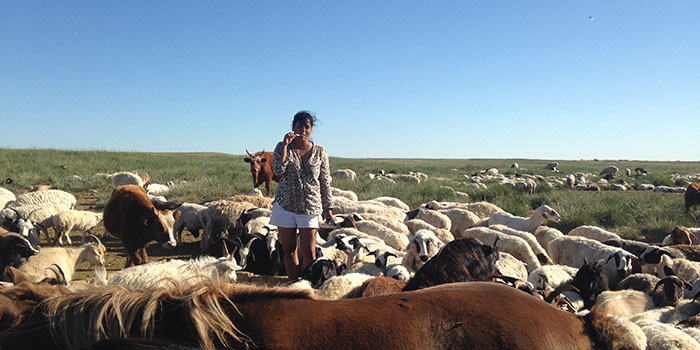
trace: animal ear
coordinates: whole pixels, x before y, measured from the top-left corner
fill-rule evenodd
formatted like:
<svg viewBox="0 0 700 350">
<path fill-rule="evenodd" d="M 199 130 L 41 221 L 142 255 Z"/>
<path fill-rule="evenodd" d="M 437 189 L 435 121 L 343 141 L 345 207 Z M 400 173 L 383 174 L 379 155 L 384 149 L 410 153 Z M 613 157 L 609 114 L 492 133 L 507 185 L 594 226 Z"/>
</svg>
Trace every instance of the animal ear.
<svg viewBox="0 0 700 350">
<path fill-rule="evenodd" d="M 391 252 L 387 252 L 386 255 L 386 257 L 393 256 L 393 257 L 397 257 L 397 255 L 395 253 Z"/>
<path fill-rule="evenodd" d="M 251 159 L 247 157 L 246 156 L 243 160 L 246 162 L 250 163 L 251 161 Z"/>
<path fill-rule="evenodd" d="M 668 266 L 664 266 L 664 273 L 668 276 L 675 276 L 675 271 L 674 273 L 673 269 Z"/>
<path fill-rule="evenodd" d="M 173 212 L 173 216 L 176 221 L 180 216 L 181 214 L 181 211 L 180 210 L 176 210 L 174 211 Z"/>
</svg>

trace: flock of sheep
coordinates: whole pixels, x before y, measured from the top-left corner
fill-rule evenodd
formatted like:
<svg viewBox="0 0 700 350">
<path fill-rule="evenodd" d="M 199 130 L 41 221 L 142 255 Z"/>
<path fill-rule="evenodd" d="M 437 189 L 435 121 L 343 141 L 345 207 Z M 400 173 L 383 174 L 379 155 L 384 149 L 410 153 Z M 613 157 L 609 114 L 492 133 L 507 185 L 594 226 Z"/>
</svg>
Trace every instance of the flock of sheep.
<svg viewBox="0 0 700 350">
<path fill-rule="evenodd" d="M 700 228 L 678 227 L 657 245 L 623 239 L 616 234 L 596 226 L 581 226 L 565 233 L 544 224 L 562 219 L 554 207 L 540 206 L 528 217 L 515 216 L 488 202 L 427 202 L 413 210 L 399 198 L 383 197 L 360 201 L 353 191 L 332 188 L 336 226 L 323 225 L 319 233 L 315 266 L 324 267 L 321 274 L 312 269 L 306 279 L 290 284 L 289 288 L 309 289 L 318 299 L 357 298 L 366 284 L 382 276 L 406 283 L 448 243 L 455 240 L 472 238 L 498 249 L 497 272 L 498 278 L 521 282 L 514 284 L 568 312 L 584 314 L 594 308 L 628 321 L 627 326 L 635 329 L 649 349 L 700 349 L 700 304 L 694 300 L 700 295 Z M 202 204 L 181 202 L 175 209 L 181 212 L 171 229 L 180 244 L 185 227 L 195 237 L 200 237 L 202 256 L 188 260 L 175 259 L 132 267 L 108 274 L 104 268 L 105 247 L 91 232 L 101 220 L 102 213 L 75 210 L 76 199 L 71 193 L 53 189 L 25 193 L 15 197 L 13 192 L 0 187 L 0 220 L 10 231 L 1 233 L 19 243 L 14 258 L 0 256 L 5 280 L 21 277 L 36 283 L 61 283 L 77 289 L 89 288 L 89 284 L 70 281 L 76 265 L 86 262 L 95 267 L 95 277 L 91 283 L 102 285 L 119 285 L 138 289 L 166 287 L 171 283 L 195 284 L 207 279 L 241 283 L 241 270 L 272 275 L 283 273 L 277 228 L 269 224 L 272 200 L 258 191 Z M 473 187 L 497 182 L 529 193 L 538 185 L 578 187 L 608 185 L 604 177 L 591 184 L 591 174 L 576 173 L 565 177 L 523 175 L 516 177 L 499 174 L 495 168 L 468 176 Z M 109 175 L 116 186 L 134 184 L 145 187 L 153 201 L 164 202 L 168 189 L 181 183 L 153 184 L 147 173 L 122 172 Z M 381 172 L 367 176 L 380 181 L 426 182 L 427 175 L 420 173 L 398 175 Z M 55 245 L 72 244 L 69 234 L 75 228 L 82 233 L 81 247 L 38 247 L 42 233 Z M 331 174 L 335 178 L 356 179 L 356 173 L 344 168 Z M 605 168 L 600 174 L 611 179 L 619 169 Z M 0 241 L 0 255 L 7 254 L 6 243 Z M 549 164 L 550 170 L 557 171 L 558 164 Z M 55 230 L 53 238 L 49 237 L 49 227 Z"/>
</svg>

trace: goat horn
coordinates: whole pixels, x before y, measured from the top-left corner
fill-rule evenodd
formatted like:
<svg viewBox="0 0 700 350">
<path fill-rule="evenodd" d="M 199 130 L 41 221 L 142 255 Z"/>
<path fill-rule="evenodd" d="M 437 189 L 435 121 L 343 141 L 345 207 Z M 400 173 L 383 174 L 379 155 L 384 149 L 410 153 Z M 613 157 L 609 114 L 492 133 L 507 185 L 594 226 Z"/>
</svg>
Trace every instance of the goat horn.
<svg viewBox="0 0 700 350">
<path fill-rule="evenodd" d="M 224 239 L 222 239 L 222 252 L 224 257 L 228 257 L 232 255 L 233 254 L 229 254 L 229 253 L 226 243 Z"/>
<path fill-rule="evenodd" d="M 545 298 L 546 303 L 551 303 L 556 296 L 566 291 L 574 291 L 580 294 L 581 293 L 579 289 L 578 288 L 574 286 L 569 284 L 564 284 L 566 285 L 562 285 L 557 288 Z"/>
<path fill-rule="evenodd" d="M 700 296 L 700 292 L 696 293 L 692 300 L 694 303 Z"/>
</svg>

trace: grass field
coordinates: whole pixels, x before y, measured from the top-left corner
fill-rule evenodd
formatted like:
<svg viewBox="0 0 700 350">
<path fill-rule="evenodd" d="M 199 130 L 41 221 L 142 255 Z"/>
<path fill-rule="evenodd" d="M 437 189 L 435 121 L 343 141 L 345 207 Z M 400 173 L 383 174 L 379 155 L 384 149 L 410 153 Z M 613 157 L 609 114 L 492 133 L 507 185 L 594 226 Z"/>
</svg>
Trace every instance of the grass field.
<svg viewBox="0 0 700 350">
<path fill-rule="evenodd" d="M 511 163 L 516 162 L 530 174 L 553 175 L 543 167 L 550 161 L 560 162 L 561 176 L 576 172 L 589 172 L 595 174 L 608 165 L 614 165 L 621 169 L 643 167 L 651 173 L 647 177 L 618 177 L 630 183 L 650 183 L 655 185 L 686 186 L 688 182 L 671 180 L 672 173 L 700 173 L 700 162 L 659 162 L 620 160 L 582 160 L 578 161 L 517 159 L 355 159 L 330 157 L 331 170 L 351 168 L 359 175 L 357 180 L 334 180 L 332 186 L 356 192 L 360 199 L 369 199 L 379 196 L 391 196 L 399 198 L 413 208 L 430 200 L 457 201 L 453 190 L 469 193 L 472 201 L 487 200 L 514 214 L 525 216 L 534 208 L 542 204 L 548 204 L 557 210 L 563 218 L 561 222 L 548 224 L 565 232 L 576 226 L 587 224 L 601 226 L 625 237 L 657 242 L 676 225 L 699 226 L 700 210 L 684 211 L 683 195 L 640 191 L 612 192 L 586 192 L 563 189 L 550 189 L 540 185 L 534 194 L 524 194 L 499 185 L 492 185 L 487 189 L 473 189 L 467 186 L 468 179 L 463 176 L 491 167 L 497 168 L 501 173 L 509 171 Z M 185 180 L 189 183 L 174 188 L 167 196 L 168 200 L 180 202 L 202 202 L 247 192 L 253 187 L 248 164 L 243 161 L 244 156 L 214 153 L 155 153 L 29 149 L 0 149 L 0 177 L 13 179 L 18 183 L 26 186 L 44 183 L 75 194 L 78 198 L 89 195 L 95 197 L 95 209 L 100 209 L 106 202 L 113 188 L 112 181 L 94 174 L 122 171 L 141 170 L 150 174 L 155 183 L 164 183 L 170 180 Z M 389 172 L 404 173 L 415 171 L 426 173 L 431 179 L 417 185 L 400 182 L 394 184 L 366 179 L 365 174 L 380 170 Z M 22 189 L 4 185 L 19 195 Z M 79 175 L 80 181 L 70 176 Z"/>
</svg>

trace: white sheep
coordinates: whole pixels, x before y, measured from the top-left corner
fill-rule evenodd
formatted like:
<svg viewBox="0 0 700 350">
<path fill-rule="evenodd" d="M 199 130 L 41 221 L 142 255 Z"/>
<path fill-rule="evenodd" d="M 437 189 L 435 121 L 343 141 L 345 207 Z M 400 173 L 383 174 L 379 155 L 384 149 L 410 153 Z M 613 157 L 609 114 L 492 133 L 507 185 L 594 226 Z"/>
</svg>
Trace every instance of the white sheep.
<svg viewBox="0 0 700 350">
<path fill-rule="evenodd" d="M 583 225 L 575 228 L 570 231 L 568 235 L 571 236 L 579 236 L 595 240 L 600 242 L 604 242 L 608 240 L 621 240 L 620 236 L 614 233 L 608 231 L 602 228 L 595 226 Z"/>
<path fill-rule="evenodd" d="M 418 219 L 411 219 L 404 223 L 407 227 L 410 233 L 408 234 L 415 234 L 418 230 L 424 229 L 432 231 L 443 243 L 447 242 L 448 243 L 455 239 L 455 237 L 450 231 L 443 229 L 438 228 L 422 220 Z"/>
<path fill-rule="evenodd" d="M 646 336 L 647 340 L 647 350 L 696 350 L 700 349 L 700 344 L 694 340 L 691 336 L 671 325 L 649 320 L 639 320 L 634 322 L 639 326 Z"/>
<path fill-rule="evenodd" d="M 258 207 L 254 204 L 246 201 L 237 202 L 230 200 L 218 200 L 210 203 L 208 207 L 201 211 L 202 222 L 204 227 L 200 244 L 200 249 L 205 253 L 208 249 L 212 240 L 222 235 L 230 226 L 235 226 L 236 222 L 242 213 L 246 211 Z M 259 197 L 250 197 L 254 199 Z"/>
<path fill-rule="evenodd" d="M 378 202 L 361 202 L 355 201 L 342 197 L 332 197 L 333 206 L 332 204 L 334 214 L 344 214 L 346 215 L 356 213 L 362 215 L 367 213 L 376 214 L 396 219 L 402 221 L 406 218 L 406 213 L 398 208 L 387 206 Z"/>
<path fill-rule="evenodd" d="M 458 236 L 465 230 L 473 227 L 480 223 L 481 219 L 475 214 L 466 209 L 454 208 L 450 209 L 439 209 L 438 211 L 446 216 L 450 219 L 451 223 L 451 227 L 450 231 L 454 236 Z"/>
<path fill-rule="evenodd" d="M 495 264 L 496 275 L 507 276 L 519 279 L 525 281 L 528 277 L 527 268 L 525 264 L 508 253 L 503 252 L 499 252 L 499 257 Z"/>
<path fill-rule="evenodd" d="M 405 252 L 395 252 L 387 250 L 382 250 L 378 249 L 370 253 L 375 256 L 375 265 L 384 269 L 384 275 L 387 277 L 394 278 L 401 281 L 407 281 L 411 278 L 411 274 L 407 267 L 402 264 L 403 258 L 406 254 Z"/>
<path fill-rule="evenodd" d="M 419 208 L 406 214 L 407 219 L 419 219 L 424 221 L 438 228 L 446 229 L 446 230 L 450 231 L 451 227 L 451 222 L 450 218 L 446 215 L 439 212 L 435 210 L 431 210 L 422 208 Z"/>
<path fill-rule="evenodd" d="M 513 236 L 517 236 L 525 240 L 528 244 L 533 252 L 536 256 L 541 264 L 552 264 L 552 261 L 548 254 L 545 250 L 538 242 L 535 236 L 529 232 L 521 231 L 502 225 L 492 225 L 488 228 Z"/>
<path fill-rule="evenodd" d="M 409 241 L 408 236 L 405 234 L 394 231 L 387 227 L 377 222 L 366 220 L 356 221 L 356 226 L 358 230 L 365 233 L 376 237 L 383 240 L 388 245 L 396 250 L 400 250 L 406 247 Z"/>
<path fill-rule="evenodd" d="M 136 185 L 140 187 L 144 187 L 144 180 L 140 176 L 133 172 L 118 172 L 111 175 L 115 186 L 121 186 L 131 184 Z"/>
<path fill-rule="evenodd" d="M 50 247 L 42 248 L 37 255 L 32 257 L 20 266 L 20 270 L 29 276 L 33 282 L 38 282 L 45 278 L 50 276 L 46 274 L 46 269 L 53 264 L 59 266 L 67 282 L 71 281 L 74 272 L 77 266 L 83 262 L 87 262 L 92 266 L 104 266 L 104 260 L 105 248 L 97 239 L 97 242 L 85 244 L 80 247 Z"/>
<path fill-rule="evenodd" d="M 335 171 L 333 171 L 330 175 L 331 177 L 337 179 L 349 179 L 354 181 L 356 178 L 356 174 L 353 170 L 349 169 L 339 169 Z"/>
<path fill-rule="evenodd" d="M 354 191 L 338 189 L 340 188 L 331 187 L 331 195 L 335 197 L 343 197 L 352 201 L 358 201 L 358 196 L 353 192 Z"/>
<path fill-rule="evenodd" d="M 399 199 L 397 198 L 384 196 L 382 197 L 377 197 L 370 200 L 382 203 L 388 206 L 394 207 L 404 211 L 409 211 L 410 207 L 405 203 Z"/>
<path fill-rule="evenodd" d="M 495 245 L 500 251 L 508 253 L 525 263 L 531 268 L 537 268 L 541 266 L 539 261 L 527 242 L 523 239 L 519 237 L 510 235 L 484 227 L 478 227 L 465 230 L 461 238 L 476 238 L 484 244 L 491 245 Z"/>
<path fill-rule="evenodd" d="M 561 219 L 560 215 L 552 208 L 546 205 L 542 205 L 536 209 L 532 215 L 528 218 L 526 218 L 515 216 L 507 212 L 497 212 L 492 214 L 488 222 L 489 225 L 501 224 L 517 230 L 529 232 L 534 234 L 537 228 L 545 221 L 550 220 L 557 222 Z"/>
<path fill-rule="evenodd" d="M 669 277 L 668 271 L 673 271 L 673 274 L 686 281 L 694 281 L 700 278 L 700 262 L 690 261 L 683 258 L 673 258 L 673 259 L 666 255 L 661 255 L 661 260 L 655 267 L 656 275 L 661 278 Z"/>
<path fill-rule="evenodd" d="M 381 224 L 387 227 L 396 232 L 403 233 L 401 234 L 409 235 L 411 232 L 403 221 L 404 220 L 399 220 L 393 217 L 385 216 L 378 214 L 365 213 L 361 215 L 357 214 L 361 220 L 368 220 L 376 222 Z"/>
<path fill-rule="evenodd" d="M 607 314 L 628 319 L 637 314 L 654 308 L 654 303 L 651 296 L 643 292 L 634 290 L 622 290 L 618 291 L 604 291 L 596 297 L 595 305 L 597 306 L 597 311 Z"/>
<path fill-rule="evenodd" d="M 170 286 L 173 282 L 179 283 L 184 286 L 191 286 L 209 280 L 217 280 L 222 282 L 233 283 L 237 281 L 236 271 L 242 269 L 236 262 L 232 254 L 228 257 L 217 258 L 210 256 L 203 256 L 195 259 L 185 260 L 174 259 L 164 262 L 155 262 L 131 267 L 118 271 L 109 277 L 108 285 L 121 285 L 129 288 L 140 289 L 145 289 Z"/>
<path fill-rule="evenodd" d="M 15 208 L 30 205 L 38 205 L 48 203 L 62 203 L 66 209 L 73 209 L 77 201 L 74 195 L 64 191 L 52 189 L 33 192 L 28 192 L 18 196 L 14 201 L 7 203 L 6 208 Z"/>
<path fill-rule="evenodd" d="M 578 269 L 564 265 L 545 265 L 531 271 L 527 277 L 527 281 L 531 283 L 537 290 L 555 289 L 565 284 L 570 284 Z"/>
<path fill-rule="evenodd" d="M 72 244 L 69 234 L 74 227 L 82 232 L 82 238 L 81 242 L 85 242 L 86 238 L 93 228 L 97 226 L 102 219 L 104 213 L 100 212 L 96 213 L 87 211 L 73 210 L 66 210 L 60 212 L 53 216 L 51 218 L 52 225 L 56 231 L 56 241 L 62 245 L 63 243 L 62 237 L 66 238 L 68 245 Z"/>
<path fill-rule="evenodd" d="M 0 209 L 6 208 L 5 207 L 8 202 L 15 201 L 16 197 L 14 193 L 2 187 L 0 187 Z"/>
<path fill-rule="evenodd" d="M 170 187 L 166 185 L 155 183 L 151 183 L 146 186 L 147 193 L 153 195 L 158 196 L 167 194 L 170 190 Z"/>
<path fill-rule="evenodd" d="M 199 237 L 200 231 L 203 227 L 201 216 L 202 212 L 208 207 L 199 204 L 191 203 L 182 203 L 176 210 L 180 210 L 180 216 L 176 219 L 173 230 L 175 238 L 178 244 L 182 243 L 182 232 L 186 227 L 194 237 Z"/>
<path fill-rule="evenodd" d="M 554 239 L 565 236 L 561 231 L 558 230 L 558 229 L 545 226 L 539 226 L 535 233 L 535 236 L 537 240 L 541 247 L 545 249 L 550 256 L 551 254 L 548 249 L 549 243 Z"/>
<path fill-rule="evenodd" d="M 603 270 L 607 277 L 610 287 L 614 288 L 622 279 L 628 275 L 631 270 L 631 263 L 637 257 L 620 248 L 609 246 L 597 241 L 578 236 L 565 236 L 552 240 L 549 245 L 550 256 L 555 263 L 566 265 L 578 268 L 584 264 L 584 258 L 592 263 L 603 259 Z"/>
<path fill-rule="evenodd" d="M 412 236 L 408 245 L 406 248 L 407 253 L 402 260 L 402 264 L 406 266 L 410 272 L 418 271 L 428 260 L 437 254 L 444 245 L 442 241 L 438 239 L 432 231 L 426 230 L 419 230 Z"/>
<path fill-rule="evenodd" d="M 362 284 L 368 279 L 374 277 L 369 275 L 358 273 L 351 273 L 338 276 L 334 276 L 325 281 L 314 293 L 322 299 L 333 300 L 348 298 L 355 294 Z"/>
</svg>

